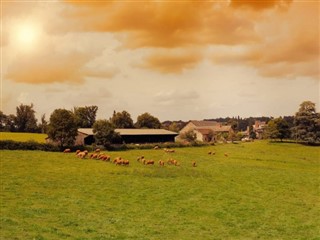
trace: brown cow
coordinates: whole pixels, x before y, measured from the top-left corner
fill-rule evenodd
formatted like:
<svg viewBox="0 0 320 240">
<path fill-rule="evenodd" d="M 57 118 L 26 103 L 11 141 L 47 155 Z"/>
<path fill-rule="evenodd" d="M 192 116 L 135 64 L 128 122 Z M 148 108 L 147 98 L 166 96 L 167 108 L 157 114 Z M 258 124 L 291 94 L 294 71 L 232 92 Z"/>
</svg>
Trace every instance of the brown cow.
<svg viewBox="0 0 320 240">
<path fill-rule="evenodd" d="M 164 151 L 167 153 L 175 153 L 175 150 L 173 149 L 169 149 L 165 148 Z"/>
<path fill-rule="evenodd" d="M 64 150 L 63 153 L 70 153 L 71 151 L 72 150 L 68 148 Z"/>
<path fill-rule="evenodd" d="M 197 165 L 195 161 L 192 161 L 192 166 L 194 167 L 198 166 Z"/>
<path fill-rule="evenodd" d="M 180 166 L 179 162 L 177 160 L 173 160 L 173 165 L 178 166 Z"/>
<path fill-rule="evenodd" d="M 143 163 L 146 165 L 154 165 L 154 160 L 147 160 Z"/>
<path fill-rule="evenodd" d="M 129 166 L 129 160 L 123 160 L 122 162 L 122 166 L 123 165 Z"/>
<path fill-rule="evenodd" d="M 173 159 L 169 159 L 167 162 L 167 164 L 172 165 L 174 164 L 174 160 Z"/>
<path fill-rule="evenodd" d="M 113 161 L 113 163 L 117 164 L 117 162 L 119 162 L 123 159 L 120 157 L 116 157 Z"/>
<path fill-rule="evenodd" d="M 118 159 L 115 161 L 115 165 L 122 165 L 123 164 L 123 160 L 122 159 Z"/>
<path fill-rule="evenodd" d="M 98 154 L 94 153 L 93 152 L 90 156 L 91 159 L 97 159 L 98 158 Z"/>
<path fill-rule="evenodd" d="M 159 160 L 159 164 L 160 166 L 164 166 L 165 164 L 165 162 L 161 160 Z"/>
<path fill-rule="evenodd" d="M 110 161 L 111 159 L 111 157 L 107 155 L 103 155 L 101 159 L 104 161 Z"/>
<path fill-rule="evenodd" d="M 84 152 L 79 152 L 77 155 L 79 158 L 84 159 L 88 153 L 87 151 L 82 151 Z"/>
</svg>

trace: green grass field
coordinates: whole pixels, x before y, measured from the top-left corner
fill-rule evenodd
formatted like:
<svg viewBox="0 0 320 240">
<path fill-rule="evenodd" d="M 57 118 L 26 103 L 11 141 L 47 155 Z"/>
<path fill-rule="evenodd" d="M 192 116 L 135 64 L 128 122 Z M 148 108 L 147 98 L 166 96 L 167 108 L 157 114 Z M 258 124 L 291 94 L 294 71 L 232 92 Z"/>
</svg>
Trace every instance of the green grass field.
<svg viewBox="0 0 320 240">
<path fill-rule="evenodd" d="M 41 143 L 45 143 L 45 139 L 47 136 L 47 134 L 35 133 L 25 133 L 7 132 L 0 132 L 0 140 L 10 140 L 22 142 L 31 141 L 35 141 Z"/>
<path fill-rule="evenodd" d="M 218 145 L 209 147 L 177 148 L 176 153 L 168 154 L 161 150 L 134 150 L 108 153 L 114 158 L 120 156 L 130 160 L 130 166 L 119 166 L 97 160 L 76 158 L 74 153 L 69 154 L 33 151 L 0 151 L 1 157 L 1 239 L 171 239 L 188 240 L 201 239 L 320 239 L 320 227 L 319 148 L 285 143 L 270 143 L 263 141 L 251 143 Z M 173 158 L 180 161 L 181 166 L 145 166 L 135 160 L 141 155 L 154 160 Z M 192 160 L 196 160 L 198 165 L 195 169 L 191 165 Z M 209 150 L 217 152 L 214 156 L 206 154 Z M 227 152 L 229 157 L 223 156 Z"/>
</svg>

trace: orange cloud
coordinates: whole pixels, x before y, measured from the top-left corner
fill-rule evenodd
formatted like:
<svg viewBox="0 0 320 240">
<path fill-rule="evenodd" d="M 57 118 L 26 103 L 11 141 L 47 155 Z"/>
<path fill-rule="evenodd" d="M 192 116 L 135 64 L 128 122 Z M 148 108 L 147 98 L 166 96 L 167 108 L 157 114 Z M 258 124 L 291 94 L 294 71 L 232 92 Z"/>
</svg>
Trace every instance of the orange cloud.
<svg viewBox="0 0 320 240">
<path fill-rule="evenodd" d="M 226 3 L 202 2 L 186 2 L 110 2 L 96 3 L 70 2 L 73 7 L 69 11 L 64 13 L 65 17 L 72 22 L 72 28 L 81 31 L 122 32 L 128 33 L 124 43 L 128 47 L 136 48 L 143 47 L 161 47 L 172 48 L 184 46 L 207 44 L 237 44 L 240 42 L 249 42 L 256 41 L 257 37 L 254 31 L 254 27 L 251 21 L 233 14 Z"/>
<path fill-rule="evenodd" d="M 298 2 L 292 4 L 291 9 L 287 12 L 274 15 L 272 19 L 267 19 L 256 23 L 259 35 L 264 37 L 261 42 L 250 46 L 246 45 L 243 46 L 244 51 L 224 51 L 213 54 L 213 58 L 214 62 L 223 64 L 230 63 L 243 64 L 251 66 L 258 70 L 258 73 L 267 77 L 289 77 L 306 76 L 319 79 L 320 73 L 319 65 L 320 67 L 319 56 L 320 50 L 319 41 L 320 43 L 319 34 L 319 3 L 313 2 Z M 305 16 L 309 16 L 305 21 L 301 21 Z"/>
<path fill-rule="evenodd" d="M 68 54 L 63 54 L 48 52 L 42 52 L 35 54 L 32 58 L 27 55 L 23 55 L 18 58 L 9 65 L 5 78 L 18 82 L 35 84 L 42 83 L 67 82 L 80 83 L 84 81 L 84 77 L 85 73 L 83 70 L 83 66 L 88 62 L 90 58 L 86 55 L 78 52 L 72 52 Z"/>
<path fill-rule="evenodd" d="M 283 8 L 288 6 L 292 1 L 293 0 L 264 0 L 260 1 L 254 0 L 231 0 L 231 6 L 236 8 L 241 7 L 246 8 L 250 8 L 256 10 L 269 9 L 267 8 L 279 7 Z"/>
<path fill-rule="evenodd" d="M 88 67 L 88 64 L 91 60 L 93 56 L 90 52 L 90 54 L 77 51 L 73 51 L 66 53 L 55 51 L 53 48 L 52 50 L 40 51 L 31 56 L 26 54 L 24 55 L 20 55 L 10 64 L 4 77 L 13 81 L 22 83 L 37 84 L 42 83 L 42 84 L 58 82 L 63 83 L 63 82 L 72 83 L 83 83 L 86 77 L 107 78 L 111 78 L 118 73 L 117 69 L 111 67 L 103 69 L 95 69 L 95 67 Z"/>
<path fill-rule="evenodd" d="M 209 55 L 204 53 L 211 46 L 227 46 L 231 49 L 220 52 L 214 52 L 214 61 L 222 63 L 235 63 L 252 67 L 265 76 L 288 75 L 285 71 L 291 72 L 295 76 L 315 76 L 319 70 L 312 70 L 311 66 L 315 66 L 319 61 L 319 3 L 315 1 L 301 2 L 293 2 L 289 0 L 271 0 L 265 1 L 234 0 L 225 2 L 217 1 L 191 1 L 181 2 L 157 1 L 151 2 L 95 1 L 68 1 L 56 3 L 66 6 L 62 8 L 59 18 L 50 28 L 57 32 L 107 32 L 115 33 L 124 48 L 146 48 L 145 53 L 149 54 L 139 66 L 165 73 L 179 73 L 186 69 L 194 67 Z M 11 66 L 7 75 L 16 81 L 22 81 L 27 78 L 32 82 L 62 81 L 63 76 L 71 82 L 81 82 L 85 76 L 112 76 L 116 73 L 115 69 L 105 72 L 101 69 L 94 72 L 84 67 L 98 52 L 90 55 L 81 53 L 77 59 L 72 64 L 67 61 L 75 58 L 67 54 L 61 58 L 48 54 L 43 58 L 39 56 L 29 61 L 21 59 L 17 60 Z M 42 65 L 41 59 L 49 60 L 49 66 L 42 66 L 50 75 L 46 77 L 44 73 L 38 73 L 36 80 L 32 80 L 32 73 L 29 78 L 17 72 L 20 66 L 28 77 L 28 68 L 22 66 L 22 62 L 28 65 L 32 63 Z M 232 49 L 241 46 L 244 50 L 240 52 L 234 52 Z M 59 61 L 63 62 L 68 69 L 64 70 Z M 36 67 L 29 67 L 30 71 L 36 73 Z M 284 8 L 288 11 L 276 11 Z"/>
<path fill-rule="evenodd" d="M 255 31 L 253 22 L 249 19 L 245 18 L 240 14 L 234 14 L 233 9 L 229 8 L 227 3 L 217 2 L 200 2 L 196 1 L 180 2 L 87 2 L 78 2 L 69 1 L 71 8 L 63 14 L 70 24 L 70 30 L 81 31 L 88 31 L 121 33 L 121 38 L 119 38 L 125 48 L 145 48 L 172 49 L 171 52 L 158 51 L 157 54 L 152 54 L 145 58 L 145 63 L 140 66 L 162 72 L 180 73 L 184 69 L 193 67 L 203 59 L 202 47 L 212 44 L 217 44 L 236 45 L 242 43 L 251 44 L 261 40 Z M 176 51 L 177 48 L 194 49 L 191 54 L 190 50 L 181 51 Z"/>
<path fill-rule="evenodd" d="M 163 50 L 159 50 L 150 55 L 144 59 L 146 61 L 142 64 L 140 66 L 148 69 L 152 69 L 164 73 L 180 73 L 186 69 L 192 68 L 198 63 L 202 60 L 203 56 L 197 51 L 188 51 L 184 50 L 169 50 L 171 51 Z"/>
</svg>

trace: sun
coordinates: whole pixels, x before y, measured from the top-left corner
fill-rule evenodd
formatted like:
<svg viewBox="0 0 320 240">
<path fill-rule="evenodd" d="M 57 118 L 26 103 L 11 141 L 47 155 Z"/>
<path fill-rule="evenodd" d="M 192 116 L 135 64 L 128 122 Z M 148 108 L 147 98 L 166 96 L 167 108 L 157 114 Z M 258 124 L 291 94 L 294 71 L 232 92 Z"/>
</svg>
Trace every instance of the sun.
<svg viewBox="0 0 320 240">
<path fill-rule="evenodd" d="M 15 47 L 16 47 L 23 50 L 29 50 L 34 49 L 37 45 L 38 44 L 41 31 L 40 27 L 36 24 L 31 22 L 22 22 L 24 23 L 16 24 L 12 30 L 12 39 Z"/>
<path fill-rule="evenodd" d="M 36 39 L 36 34 L 37 36 L 36 30 L 31 26 L 25 25 L 27 26 L 21 26 L 19 30 L 18 28 L 17 37 L 18 38 L 17 40 L 22 44 L 29 45 L 34 43 Z"/>
</svg>

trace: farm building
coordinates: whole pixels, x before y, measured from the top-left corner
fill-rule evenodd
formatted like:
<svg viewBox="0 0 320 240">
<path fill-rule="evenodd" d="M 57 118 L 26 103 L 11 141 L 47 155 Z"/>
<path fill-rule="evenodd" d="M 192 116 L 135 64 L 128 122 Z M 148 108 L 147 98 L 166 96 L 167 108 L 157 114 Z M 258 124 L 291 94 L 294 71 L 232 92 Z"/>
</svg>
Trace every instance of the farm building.
<svg viewBox="0 0 320 240">
<path fill-rule="evenodd" d="M 115 132 L 119 133 L 123 143 L 151 143 L 170 142 L 174 142 L 176 137 L 178 133 L 173 132 L 163 129 L 115 129 Z M 78 134 L 76 138 L 75 145 L 91 145 L 94 141 L 94 136 L 92 128 L 78 128 Z"/>
<path fill-rule="evenodd" d="M 230 125 L 222 125 L 222 124 L 215 121 L 200 121 L 192 120 L 179 132 L 179 136 L 180 135 L 189 131 L 193 131 L 196 135 L 196 139 L 199 141 L 207 142 L 209 141 L 213 141 L 217 140 L 218 135 L 224 134 L 227 135 L 233 132 L 233 130 Z"/>
<path fill-rule="evenodd" d="M 265 129 L 267 126 L 266 122 L 257 120 L 254 125 L 252 125 L 253 130 L 256 134 L 256 138 L 258 139 L 262 139 L 263 137 L 263 136 Z"/>
</svg>

